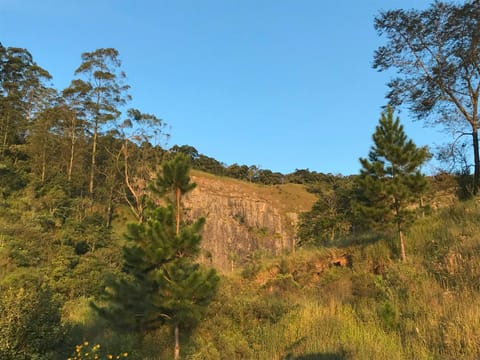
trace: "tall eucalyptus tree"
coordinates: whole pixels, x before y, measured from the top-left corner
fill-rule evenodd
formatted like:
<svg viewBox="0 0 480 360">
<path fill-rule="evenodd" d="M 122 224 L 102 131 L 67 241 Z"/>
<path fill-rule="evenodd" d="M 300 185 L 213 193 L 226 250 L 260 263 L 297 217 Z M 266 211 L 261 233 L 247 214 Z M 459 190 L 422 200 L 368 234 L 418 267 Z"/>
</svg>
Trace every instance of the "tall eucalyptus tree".
<svg viewBox="0 0 480 360">
<path fill-rule="evenodd" d="M 89 181 L 89 191 L 92 196 L 94 192 L 94 182 L 96 170 L 96 163 L 98 139 L 99 133 L 107 126 L 118 118 L 121 113 L 120 107 L 126 104 L 130 97 L 127 92 L 130 87 L 124 83 L 126 77 L 125 73 L 121 70 L 121 64 L 118 51 L 112 48 L 103 48 L 90 52 L 82 53 L 82 64 L 75 70 L 75 75 L 80 75 L 82 78 L 73 80 L 70 86 L 66 91 L 67 94 L 81 98 L 91 136 L 91 155 Z"/>
<path fill-rule="evenodd" d="M 36 112 L 38 111 L 47 87 L 45 83 L 52 77 L 48 72 L 35 63 L 31 54 L 26 49 L 13 47 L 4 47 L 0 42 L 0 144 L 2 148 L 1 154 L 4 155 L 10 145 L 21 144 L 25 142 L 28 132 L 28 128 Z"/>
</svg>

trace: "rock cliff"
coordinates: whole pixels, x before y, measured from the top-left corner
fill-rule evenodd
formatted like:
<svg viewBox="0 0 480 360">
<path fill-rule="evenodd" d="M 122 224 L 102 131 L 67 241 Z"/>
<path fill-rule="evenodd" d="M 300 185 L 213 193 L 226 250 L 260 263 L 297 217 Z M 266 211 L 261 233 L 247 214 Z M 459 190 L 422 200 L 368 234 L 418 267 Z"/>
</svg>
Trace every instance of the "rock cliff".
<svg viewBox="0 0 480 360">
<path fill-rule="evenodd" d="M 258 185 L 227 178 L 222 178 L 198 172 L 192 172 L 192 179 L 198 186 L 185 197 L 184 205 L 187 210 L 188 216 L 192 218 L 205 217 L 206 223 L 203 231 L 202 244 L 202 261 L 224 271 L 232 270 L 236 266 L 245 262 L 250 257 L 259 253 L 278 254 L 286 250 L 292 250 L 296 240 L 295 235 L 298 216 L 301 212 L 309 210 L 315 200 L 314 196 L 305 191 L 304 187 L 292 184 L 271 186 Z"/>
</svg>

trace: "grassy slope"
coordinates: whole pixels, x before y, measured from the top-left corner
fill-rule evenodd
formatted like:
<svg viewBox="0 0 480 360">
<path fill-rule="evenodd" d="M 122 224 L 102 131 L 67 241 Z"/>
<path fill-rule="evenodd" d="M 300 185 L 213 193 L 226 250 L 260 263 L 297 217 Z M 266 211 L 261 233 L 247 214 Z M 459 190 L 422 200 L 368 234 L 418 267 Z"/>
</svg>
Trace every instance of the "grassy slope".
<svg viewBox="0 0 480 360">
<path fill-rule="evenodd" d="M 407 235 L 407 249 L 408 261 L 405 265 L 398 261 L 397 240 L 385 238 L 370 243 L 367 236 L 364 243 L 340 248 L 303 249 L 280 258 L 259 259 L 255 265 L 233 274 L 224 275 L 217 299 L 211 306 L 205 320 L 201 323 L 183 349 L 187 359 L 456 359 L 480 358 L 480 342 L 479 245 L 480 207 L 474 202 L 459 203 L 453 200 L 450 190 L 445 191 L 442 180 L 438 180 L 428 200 L 435 199 L 434 192 L 440 192 L 435 208 L 441 209 L 419 220 Z M 285 208 L 307 207 L 316 199 L 299 185 L 261 186 L 223 177 L 222 181 L 241 186 L 246 191 L 255 191 L 271 201 L 283 204 Z M 151 359 L 168 359 L 171 353 L 171 343 L 162 331 L 145 342 L 144 352 L 151 354 Z M 353 256 L 352 269 L 332 266 L 330 261 L 342 252 Z M 194 172 L 195 176 L 213 176 L 205 173 Z"/>
</svg>

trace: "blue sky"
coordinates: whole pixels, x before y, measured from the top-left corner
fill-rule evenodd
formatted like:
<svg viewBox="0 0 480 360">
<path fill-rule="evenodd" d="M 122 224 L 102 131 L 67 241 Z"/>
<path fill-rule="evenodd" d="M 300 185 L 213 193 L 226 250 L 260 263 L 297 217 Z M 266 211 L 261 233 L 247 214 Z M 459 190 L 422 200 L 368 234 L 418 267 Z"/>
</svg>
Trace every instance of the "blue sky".
<svg viewBox="0 0 480 360">
<path fill-rule="evenodd" d="M 162 118 L 170 127 L 171 138 L 167 146 L 189 144 L 203 153 L 227 164 L 240 163 L 286 173 L 305 168 L 326 173 L 356 174 L 360 169 L 358 157 L 366 157 L 371 144 L 371 137 L 385 103 L 386 83 L 392 74 L 379 73 L 372 68 L 373 51 L 384 42 L 373 29 L 373 19 L 381 9 L 402 8 L 425 8 L 430 1 L 414 0 L 209 0 L 0 0 L 0 42 L 5 46 L 23 47 L 31 52 L 36 62 L 52 74 L 55 87 L 63 90 L 74 77 L 73 72 L 81 62 L 81 53 L 104 47 L 113 47 L 119 50 L 133 98 L 129 106 Z M 439 128 L 423 128 L 423 123 L 412 122 L 407 112 L 401 112 L 400 117 L 408 135 L 419 145 L 434 146 L 443 142 Z M 432 165 L 424 170 L 432 172 Z"/>
</svg>

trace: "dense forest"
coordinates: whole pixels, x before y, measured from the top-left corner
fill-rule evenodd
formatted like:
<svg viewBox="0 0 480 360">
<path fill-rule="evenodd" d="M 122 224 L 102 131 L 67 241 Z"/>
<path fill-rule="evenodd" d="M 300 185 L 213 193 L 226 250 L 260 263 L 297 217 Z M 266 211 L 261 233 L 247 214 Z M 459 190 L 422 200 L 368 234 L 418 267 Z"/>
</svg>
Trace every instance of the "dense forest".
<svg viewBox="0 0 480 360">
<path fill-rule="evenodd" d="M 389 82 L 388 103 L 380 113 L 369 153 L 359 159 L 361 172 L 346 176 L 299 169 L 286 175 L 253 165 L 225 164 L 186 144 L 167 147 L 169 134 L 164 119 L 128 107 L 131 97 L 117 49 L 103 48 L 82 54 L 69 86 L 60 90 L 49 85 L 51 77 L 25 48 L 0 45 L 0 360 L 65 359 L 387 359 L 472 359 L 480 357 L 479 208 L 480 159 L 478 141 L 478 101 L 480 93 L 480 3 L 472 1 L 459 4 L 436 2 L 425 10 L 396 10 L 380 12 L 374 26 L 387 42 L 374 53 L 374 67 L 379 70 L 396 70 L 398 77 Z M 312 209 L 298 216 L 295 248 L 280 254 L 254 253 L 229 272 L 220 272 L 200 260 L 204 218 L 191 219 L 183 201 L 195 187 L 190 170 L 208 173 L 220 179 L 228 177 L 278 193 L 281 185 L 296 184 L 317 197 Z M 415 144 L 405 132 L 396 108 L 406 107 L 417 119 L 457 131 L 450 144 L 437 151 Z M 433 156 L 448 166 L 441 173 L 425 176 L 421 167 Z"/>
</svg>

